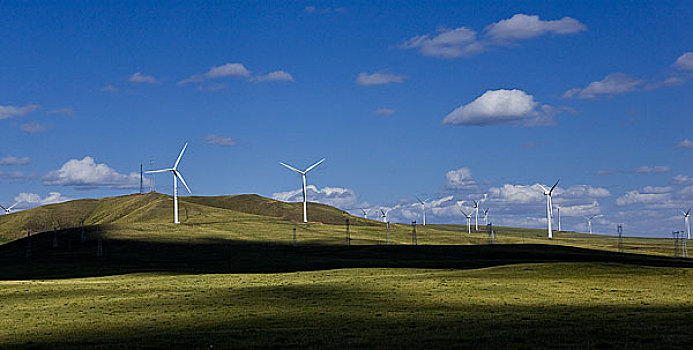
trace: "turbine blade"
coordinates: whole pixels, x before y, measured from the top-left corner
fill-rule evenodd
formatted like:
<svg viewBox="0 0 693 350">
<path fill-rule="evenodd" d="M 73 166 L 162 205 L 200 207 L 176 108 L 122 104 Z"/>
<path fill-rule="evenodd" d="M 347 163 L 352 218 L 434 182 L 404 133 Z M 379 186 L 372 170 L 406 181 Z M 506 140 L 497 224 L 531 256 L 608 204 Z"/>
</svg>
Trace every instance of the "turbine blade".
<svg viewBox="0 0 693 350">
<path fill-rule="evenodd" d="M 188 143 L 186 142 L 177 159 L 173 167 L 173 169 L 177 169 L 177 167 L 187 147 Z"/>
<path fill-rule="evenodd" d="M 1 205 L 0 204 L 0 208 L 2 208 L 4 210 L 8 210 L 8 209 Z"/>
<path fill-rule="evenodd" d="M 325 158 L 322 158 L 322 159 L 312 165 L 305 170 L 304 173 L 306 173 L 308 172 L 320 164 L 325 161 Z"/>
<path fill-rule="evenodd" d="M 537 184 L 537 186 L 539 186 L 544 192 L 548 192 L 548 189 L 542 185 L 541 184 Z"/>
<path fill-rule="evenodd" d="M 560 181 L 560 179 L 558 179 L 554 185 L 553 185 L 549 191 L 549 194 L 553 193 L 552 192 L 556 187 Z"/>
<path fill-rule="evenodd" d="M 689 208 L 686 212 L 686 213 L 684 214 L 689 215 L 692 208 Z"/>
<path fill-rule="evenodd" d="M 163 169 L 159 170 L 147 171 L 144 173 L 156 173 L 169 172 L 175 170 L 170 168 L 168 169 Z"/>
<path fill-rule="evenodd" d="M 289 165 L 282 162 L 280 162 L 280 164 L 291 170 L 300 174 L 304 174 L 304 172 L 302 172 L 299 170 Z"/>
<path fill-rule="evenodd" d="M 6 209 L 10 210 L 14 208 L 14 207 L 20 203 L 21 202 L 17 202 L 15 203 L 11 206 L 8 208 Z"/>
<path fill-rule="evenodd" d="M 190 189 L 180 173 L 177 171 L 173 171 L 174 175 L 180 180 L 185 187 L 189 193 L 192 193 Z"/>
</svg>

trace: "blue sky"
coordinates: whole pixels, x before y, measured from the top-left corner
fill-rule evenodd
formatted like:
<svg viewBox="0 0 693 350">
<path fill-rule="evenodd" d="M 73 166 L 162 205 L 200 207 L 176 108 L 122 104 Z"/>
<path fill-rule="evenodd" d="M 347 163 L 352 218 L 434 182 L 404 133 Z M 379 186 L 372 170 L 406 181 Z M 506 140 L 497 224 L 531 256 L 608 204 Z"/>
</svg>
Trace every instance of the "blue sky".
<svg viewBox="0 0 693 350">
<path fill-rule="evenodd" d="M 603 214 L 593 223 L 595 232 L 614 233 L 616 223 L 623 223 L 627 234 L 666 236 L 685 227 L 678 210 L 693 205 L 693 183 L 691 119 L 693 83 L 693 6 L 688 2 L 566 2 L 544 1 L 500 2 L 274 2 L 223 3 L 157 2 L 82 3 L 4 2 L 0 6 L 0 128 L 4 147 L 0 151 L 0 204 L 9 205 L 21 199 L 20 209 L 60 200 L 126 194 L 139 190 L 138 166 L 170 167 L 185 141 L 191 143 L 179 167 L 196 195 L 255 193 L 286 200 L 298 200 L 299 177 L 277 164 L 280 160 L 303 169 L 324 156 L 327 160 L 309 174 L 310 199 L 347 208 L 391 208 L 391 219 L 403 222 L 422 218 L 413 196 L 433 198 L 427 222 L 464 222 L 457 209 L 485 196 L 493 223 L 542 228 L 545 219 L 543 194 L 534 186 L 562 179 L 553 203 L 562 208 L 564 229 L 586 230 L 584 215 Z M 158 192 L 170 193 L 172 186 L 167 174 L 153 177 Z"/>
</svg>

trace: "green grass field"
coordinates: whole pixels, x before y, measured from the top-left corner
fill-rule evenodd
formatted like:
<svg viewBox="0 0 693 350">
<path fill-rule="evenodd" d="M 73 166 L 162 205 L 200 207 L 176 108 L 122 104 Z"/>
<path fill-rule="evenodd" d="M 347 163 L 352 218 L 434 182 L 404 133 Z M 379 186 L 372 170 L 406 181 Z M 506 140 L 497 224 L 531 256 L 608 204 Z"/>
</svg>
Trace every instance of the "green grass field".
<svg viewBox="0 0 693 350">
<path fill-rule="evenodd" d="M 296 223 L 301 206 L 254 196 L 212 197 L 186 197 L 181 203 L 181 225 L 170 224 L 170 198 L 156 193 L 62 203 L 0 217 L 0 295 L 0 347 L 77 348 L 210 348 L 254 347 L 309 348 L 380 347 L 403 348 L 591 348 L 596 349 L 691 348 L 693 327 L 693 260 L 671 257 L 674 243 L 669 239 L 623 238 L 624 253 L 618 253 L 618 238 L 562 232 L 549 241 L 542 230 L 497 227 L 495 243 L 484 232 L 465 234 L 466 227 L 451 225 L 417 226 L 417 246 L 412 245 L 412 226 L 391 224 L 391 245 L 387 245 L 384 224 L 350 216 L 338 209 L 311 203 L 314 223 Z M 350 220 L 351 247 L 346 245 L 346 218 Z M 96 256 L 98 238 L 102 238 L 103 257 Z M 82 242 L 80 222 L 84 220 L 86 241 Z M 298 246 L 292 246 L 295 227 Z"/>
</svg>

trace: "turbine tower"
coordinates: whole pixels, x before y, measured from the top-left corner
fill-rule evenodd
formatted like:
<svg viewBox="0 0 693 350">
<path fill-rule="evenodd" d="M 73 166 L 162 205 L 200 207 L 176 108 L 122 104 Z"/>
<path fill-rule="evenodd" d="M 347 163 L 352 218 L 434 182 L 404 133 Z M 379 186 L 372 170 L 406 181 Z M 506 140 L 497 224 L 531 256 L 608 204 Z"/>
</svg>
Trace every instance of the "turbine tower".
<svg viewBox="0 0 693 350">
<path fill-rule="evenodd" d="M 479 207 L 480 199 L 479 201 L 473 200 L 474 205 L 473 208 L 475 211 L 475 231 L 478 231 L 478 221 Z"/>
<path fill-rule="evenodd" d="M 559 178 L 553 186 L 549 189 L 540 184 L 538 184 L 544 192 L 545 197 L 546 195 L 547 224 L 548 238 L 551 239 L 553 238 L 551 221 L 552 215 L 552 203 L 551 199 L 553 190 L 555 189 L 560 180 Z"/>
<path fill-rule="evenodd" d="M 472 214 L 471 212 L 468 214 L 461 209 L 459 209 L 460 211 L 466 218 L 468 230 L 468 234 L 471 234 L 471 220 Z"/>
<path fill-rule="evenodd" d="M 190 194 L 191 191 L 181 174 L 177 169 L 181 159 L 186 149 L 188 144 L 186 142 L 172 168 L 157 170 L 147 171 L 147 173 L 154 173 L 171 172 L 173 176 L 173 185 L 174 215 L 174 224 L 179 224 L 178 207 L 178 180 L 180 180 Z"/>
<path fill-rule="evenodd" d="M 488 216 L 489 208 L 485 208 L 487 209 L 483 209 L 484 220 L 484 224 L 487 225 L 488 225 Z"/>
<path fill-rule="evenodd" d="M 385 223 L 389 222 L 387 220 L 387 216 L 388 210 L 386 210 L 380 209 L 381 215 L 381 217 L 384 223 Z"/>
<path fill-rule="evenodd" d="M 592 220 L 597 217 L 602 215 L 598 214 L 594 214 L 596 215 L 588 216 L 590 217 L 582 215 L 587 220 L 588 226 L 588 231 L 591 236 L 592 234 Z"/>
<path fill-rule="evenodd" d="M 684 221 L 687 234 L 687 239 L 691 239 L 691 235 L 690 216 L 691 208 L 689 208 L 686 212 L 682 211 L 681 212 L 681 213 L 684 217 Z"/>
<path fill-rule="evenodd" d="M 306 174 L 311 170 L 321 163 L 325 160 L 325 157 L 309 167 L 305 171 L 301 171 L 287 164 L 280 162 L 280 164 L 293 171 L 301 175 L 302 179 L 303 204 L 303 222 L 306 223 L 308 222 L 307 217 L 307 204 L 306 181 Z"/>
<path fill-rule="evenodd" d="M 5 214 L 10 214 L 13 209 L 16 205 L 20 203 L 21 202 L 17 202 L 12 205 L 6 208 L 1 205 L 0 206 L 5 212 Z"/>
<path fill-rule="evenodd" d="M 421 204 L 423 213 L 423 226 L 427 225 L 426 224 L 426 202 L 430 199 L 422 200 L 418 197 L 416 197 L 417 201 Z"/>
<path fill-rule="evenodd" d="M 558 206 L 556 206 L 557 212 L 558 226 L 558 230 L 560 233 L 561 229 L 561 224 L 560 207 Z"/>
</svg>

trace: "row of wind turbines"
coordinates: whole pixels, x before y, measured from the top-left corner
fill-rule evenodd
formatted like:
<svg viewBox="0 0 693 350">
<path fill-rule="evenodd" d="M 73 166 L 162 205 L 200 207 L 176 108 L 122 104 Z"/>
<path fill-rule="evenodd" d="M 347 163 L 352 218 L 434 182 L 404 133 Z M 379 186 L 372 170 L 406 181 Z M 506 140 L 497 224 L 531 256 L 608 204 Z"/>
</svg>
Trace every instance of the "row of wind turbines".
<svg viewBox="0 0 693 350">
<path fill-rule="evenodd" d="M 178 168 L 184 153 L 188 145 L 187 141 L 184 145 L 172 167 L 158 170 L 147 171 L 146 173 L 160 173 L 171 172 L 173 179 L 173 204 L 174 224 L 179 224 L 178 201 L 178 181 L 179 179 L 188 192 L 193 193 L 184 179 Z M 298 174 L 301 175 L 303 204 L 303 222 L 308 223 L 307 208 L 307 173 L 312 170 L 325 161 L 324 157 L 304 170 L 300 170 L 284 162 L 280 162 L 281 165 Z M 553 238 L 552 220 L 553 214 L 552 195 L 557 186 L 561 179 L 559 179 L 549 188 L 539 184 L 546 199 L 546 205 L 547 227 L 548 238 Z M 473 211 L 467 213 L 460 206 L 459 210 L 466 218 L 468 233 L 471 233 L 471 223 L 472 213 L 475 217 L 475 230 L 478 231 L 478 223 L 480 204 L 487 198 L 484 194 L 484 198 L 479 200 L 473 200 Z M 691 238 L 690 214 L 692 207 L 687 210 L 680 213 L 683 215 L 687 234 L 687 239 Z M 430 198 L 422 200 L 417 196 L 416 199 L 422 208 L 423 218 L 422 224 L 426 226 L 426 206 Z M 603 215 L 599 214 L 588 216 L 583 216 L 587 222 L 589 234 L 592 235 L 592 220 Z M 383 222 L 388 223 L 387 216 L 389 209 L 380 208 L 379 212 Z M 13 209 L 22 202 L 17 202 L 8 207 L 0 206 L 5 212 L 5 214 L 10 214 Z M 488 224 L 489 208 L 484 208 L 483 212 L 484 224 Z M 560 207 L 557 207 L 558 217 L 558 231 L 561 231 L 561 226 Z M 363 212 L 364 218 L 368 219 L 368 214 L 367 209 L 359 208 Z M 464 201 L 456 203 L 461 206 Z"/>
</svg>

